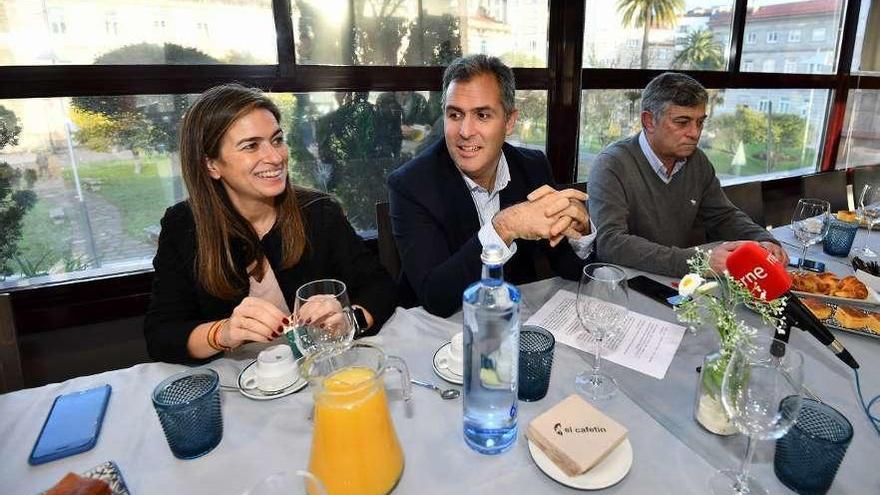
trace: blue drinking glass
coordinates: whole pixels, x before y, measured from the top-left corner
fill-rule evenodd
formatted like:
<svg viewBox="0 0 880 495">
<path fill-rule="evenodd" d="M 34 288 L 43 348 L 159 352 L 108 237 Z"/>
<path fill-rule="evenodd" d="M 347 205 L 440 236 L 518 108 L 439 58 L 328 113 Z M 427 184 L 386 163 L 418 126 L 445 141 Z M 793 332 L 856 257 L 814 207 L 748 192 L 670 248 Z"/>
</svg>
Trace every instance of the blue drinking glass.
<svg viewBox="0 0 880 495">
<path fill-rule="evenodd" d="M 170 448 L 174 456 L 181 459 L 191 459 L 199 457 L 209 452 L 220 443 L 223 431 L 219 386 L 219 378 L 216 372 L 210 369 L 190 369 L 167 378 L 157 385 L 152 394 L 152 400 Z"/>
<path fill-rule="evenodd" d="M 827 254 L 834 256 L 848 256 L 852 247 L 856 234 L 859 229 L 859 224 L 856 222 L 845 222 L 832 217 L 829 220 L 830 224 L 826 235 L 823 241 L 823 251 Z"/>
<path fill-rule="evenodd" d="M 833 481 L 853 436 L 853 430 L 849 421 L 839 412 L 826 404 L 810 399 L 804 398 L 795 424 L 786 435 L 777 440 L 774 461 L 774 470 L 777 477 L 783 484 L 801 495 L 823 494 L 827 492 Z"/>
</svg>

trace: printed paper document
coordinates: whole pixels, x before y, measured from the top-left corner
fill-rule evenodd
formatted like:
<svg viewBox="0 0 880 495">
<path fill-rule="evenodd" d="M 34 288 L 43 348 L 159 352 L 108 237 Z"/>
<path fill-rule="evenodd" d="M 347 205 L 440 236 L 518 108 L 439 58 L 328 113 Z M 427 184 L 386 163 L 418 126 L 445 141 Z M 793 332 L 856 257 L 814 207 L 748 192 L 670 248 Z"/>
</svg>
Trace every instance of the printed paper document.
<svg viewBox="0 0 880 495">
<path fill-rule="evenodd" d="M 685 327 L 630 311 L 619 331 L 603 342 L 602 358 L 658 379 L 663 378 L 678 348 L 685 331 Z M 576 314 L 575 305 L 577 295 L 571 291 L 560 290 L 529 319 L 526 324 L 539 326 L 551 332 L 557 341 L 583 351 L 595 353 L 595 342 L 590 334 L 583 328 Z"/>
</svg>

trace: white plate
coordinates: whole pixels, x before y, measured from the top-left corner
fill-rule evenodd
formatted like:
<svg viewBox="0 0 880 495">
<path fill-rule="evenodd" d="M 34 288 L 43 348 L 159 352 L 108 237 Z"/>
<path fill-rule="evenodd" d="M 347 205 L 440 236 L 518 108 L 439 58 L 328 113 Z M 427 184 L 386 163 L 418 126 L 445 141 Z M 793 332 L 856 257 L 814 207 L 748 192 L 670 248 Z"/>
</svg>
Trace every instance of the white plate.
<svg viewBox="0 0 880 495">
<path fill-rule="evenodd" d="M 432 362 L 434 372 L 442 379 L 450 383 L 459 385 L 463 385 L 463 376 L 454 373 L 445 368 L 440 367 L 438 362 L 441 356 L 449 352 L 449 348 L 451 345 L 451 341 L 442 345 L 434 354 Z"/>
<path fill-rule="evenodd" d="M 535 444 L 529 439 L 528 447 L 534 461 L 543 472 L 551 478 L 562 484 L 573 488 L 585 490 L 598 490 L 614 485 L 624 478 L 631 468 L 633 460 L 633 453 L 630 441 L 626 437 L 605 459 L 582 475 L 571 477 L 566 474 Z"/>
<path fill-rule="evenodd" d="M 307 385 L 307 381 L 303 378 L 299 377 L 290 385 L 278 391 L 272 392 L 265 392 L 257 388 L 251 389 L 245 389 L 242 385 L 244 381 L 252 376 L 255 372 L 254 364 L 257 362 L 254 360 L 243 369 L 238 378 L 237 382 L 240 393 L 248 398 L 256 400 L 270 400 L 286 396 L 295 393 L 302 389 Z"/>
</svg>

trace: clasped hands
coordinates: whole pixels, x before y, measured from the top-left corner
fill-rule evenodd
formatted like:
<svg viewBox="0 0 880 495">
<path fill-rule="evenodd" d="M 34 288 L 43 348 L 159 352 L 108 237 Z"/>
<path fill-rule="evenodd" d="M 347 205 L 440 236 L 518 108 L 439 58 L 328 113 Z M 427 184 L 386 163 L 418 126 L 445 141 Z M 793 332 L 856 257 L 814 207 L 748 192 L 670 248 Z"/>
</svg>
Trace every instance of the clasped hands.
<svg viewBox="0 0 880 495">
<path fill-rule="evenodd" d="M 585 193 L 575 189 L 566 189 L 558 191 L 548 185 L 543 185 L 530 193 L 525 201 L 499 211 L 493 218 L 493 225 L 500 236 L 508 245 L 516 239 L 534 240 L 548 239 L 551 246 L 556 246 L 564 238 L 577 239 L 589 233 L 589 217 L 585 203 L 588 197 Z"/>
</svg>

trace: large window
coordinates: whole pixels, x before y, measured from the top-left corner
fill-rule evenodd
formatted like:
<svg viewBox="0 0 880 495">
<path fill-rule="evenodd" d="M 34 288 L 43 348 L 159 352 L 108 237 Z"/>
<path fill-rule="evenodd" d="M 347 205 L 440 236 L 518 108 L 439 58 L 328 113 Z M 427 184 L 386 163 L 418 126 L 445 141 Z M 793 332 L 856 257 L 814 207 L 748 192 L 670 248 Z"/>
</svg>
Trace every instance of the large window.
<svg viewBox="0 0 880 495">
<path fill-rule="evenodd" d="M 179 0 L 174 2 L 149 0 L 4 0 L 0 5 L 0 65 L 117 64 L 272 64 L 277 62 L 275 30 L 270 0 Z"/>
<path fill-rule="evenodd" d="M 20 194 L 30 194 L 34 202 L 18 210 L 7 210 L 4 227 L 21 232 L 13 250 L 0 257 L 2 274 L 9 276 L 3 286 L 29 281 L 36 283 L 48 276 L 59 281 L 74 276 L 90 275 L 147 267 L 154 253 L 160 219 L 166 207 L 184 198 L 176 140 L 177 125 L 192 96 L 185 95 L 145 95 L 117 97 L 94 97 L 0 100 L 0 121 L 5 121 L 7 129 L 15 127 L 18 145 L 0 149 L 0 167 L 6 167 L 17 178 L 10 186 Z"/>
<path fill-rule="evenodd" d="M 774 0 L 749 0 L 746 18 L 745 33 L 748 38 L 754 33 L 766 32 L 765 37 L 759 39 L 765 43 L 745 44 L 742 55 L 753 61 L 753 65 L 743 71 L 759 70 L 763 72 L 773 72 L 781 68 L 773 59 L 780 58 L 793 61 L 784 65 L 785 72 L 796 72 L 787 69 L 801 67 L 804 72 L 812 66 L 812 73 L 830 73 L 835 70 L 834 61 L 836 57 L 838 44 L 838 32 L 841 25 L 843 0 L 802 0 L 798 1 Z M 720 30 L 725 30 L 727 14 L 719 16 Z"/>
<path fill-rule="evenodd" d="M 880 164 L 880 90 L 852 90 L 849 94 L 844 126 L 838 154 L 838 168 Z"/>
<path fill-rule="evenodd" d="M 880 3 L 869 0 L 861 0 L 861 5 L 852 66 L 853 72 L 869 72 L 880 73 Z"/>
<path fill-rule="evenodd" d="M 292 0 L 296 52 L 299 63 L 334 65 L 443 65 L 462 54 L 487 53 L 501 57 L 508 65 L 520 67 L 547 67 L 548 2 L 464 0 L 453 2 L 422 0 Z"/>
<path fill-rule="evenodd" d="M 809 173 L 816 168 L 828 96 L 826 90 L 709 90 L 708 115 L 699 146 L 713 163 L 717 175 L 723 184 Z M 607 145 L 619 139 L 631 136 L 641 131 L 640 114 L 641 90 L 605 90 L 585 91 L 582 105 L 578 180 L 588 180 L 590 168 L 597 154 Z"/>
<path fill-rule="evenodd" d="M 586 16 L 584 33 L 583 66 L 599 68 L 631 68 L 717 70 L 724 70 L 729 46 L 731 22 L 728 14 L 725 22 L 712 22 L 723 12 L 729 12 L 733 5 L 733 1 L 696 1 L 670 0 L 655 2 L 648 2 L 633 0 L 586 0 Z"/>
</svg>

